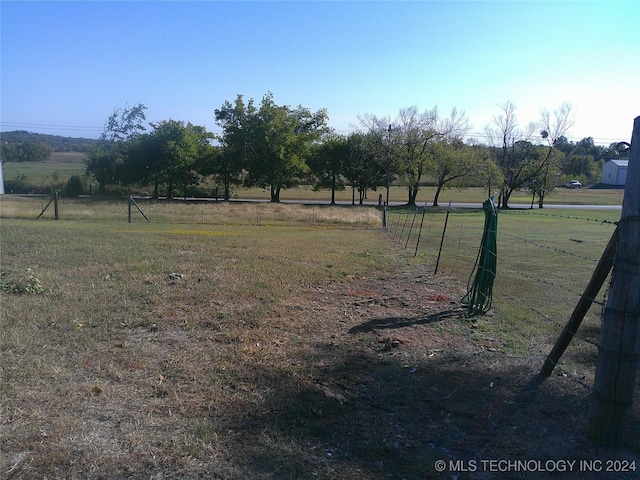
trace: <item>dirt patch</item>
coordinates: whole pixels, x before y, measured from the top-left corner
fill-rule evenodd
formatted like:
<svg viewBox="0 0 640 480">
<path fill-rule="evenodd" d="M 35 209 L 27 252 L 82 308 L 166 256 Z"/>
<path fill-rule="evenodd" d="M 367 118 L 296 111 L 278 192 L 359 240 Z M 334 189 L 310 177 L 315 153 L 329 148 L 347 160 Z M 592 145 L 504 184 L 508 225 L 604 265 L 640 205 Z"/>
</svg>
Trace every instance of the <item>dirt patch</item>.
<svg viewBox="0 0 640 480">
<path fill-rule="evenodd" d="M 625 449 L 600 449 L 585 438 L 592 378 L 558 371 L 545 380 L 537 375 L 544 359 L 538 354 L 511 354 L 498 340 L 478 335 L 478 322 L 491 321 L 491 315 L 477 319 L 468 318 L 458 304 L 463 289 L 448 280 L 424 277 L 409 269 L 403 275 L 384 278 L 363 278 L 314 289 L 286 304 L 298 318 L 320 317 L 326 326 L 314 329 L 331 360 L 323 359 L 315 370 L 315 400 L 296 398 L 295 402 L 314 405 L 298 413 L 294 423 L 308 432 L 324 432 L 316 440 L 331 438 L 323 447 L 336 478 L 483 478 L 638 478 L 638 422 L 632 422 Z M 285 420 L 291 417 L 283 412 L 276 425 L 280 431 L 297 431 Z M 605 472 L 606 465 L 627 471 Z M 639 418 L 636 406 L 633 418 Z"/>
</svg>

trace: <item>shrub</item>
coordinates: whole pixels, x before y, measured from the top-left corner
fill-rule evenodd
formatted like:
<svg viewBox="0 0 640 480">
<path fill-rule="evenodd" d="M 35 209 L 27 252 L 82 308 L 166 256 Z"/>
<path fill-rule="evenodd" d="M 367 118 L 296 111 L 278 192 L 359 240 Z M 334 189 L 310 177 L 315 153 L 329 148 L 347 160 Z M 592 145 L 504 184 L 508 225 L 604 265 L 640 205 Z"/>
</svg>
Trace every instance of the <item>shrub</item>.
<svg viewBox="0 0 640 480">
<path fill-rule="evenodd" d="M 74 175 L 69 178 L 66 184 L 64 190 L 64 196 L 69 197 L 76 197 L 83 193 L 85 189 L 85 183 L 82 177 L 78 175 Z"/>
</svg>

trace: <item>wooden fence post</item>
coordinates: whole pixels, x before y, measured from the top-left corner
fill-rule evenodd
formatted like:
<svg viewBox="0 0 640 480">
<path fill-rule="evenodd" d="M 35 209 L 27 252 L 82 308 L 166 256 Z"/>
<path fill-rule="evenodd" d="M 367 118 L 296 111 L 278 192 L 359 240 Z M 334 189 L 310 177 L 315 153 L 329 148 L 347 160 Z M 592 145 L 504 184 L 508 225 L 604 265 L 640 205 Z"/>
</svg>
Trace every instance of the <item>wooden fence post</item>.
<svg viewBox="0 0 640 480">
<path fill-rule="evenodd" d="M 617 227 L 618 237 L 608 297 L 603 314 L 591 407 L 587 428 L 587 435 L 595 442 L 604 446 L 621 446 L 629 419 L 633 397 L 640 350 L 640 116 L 635 118 L 630 149 L 628 172 L 624 195 L 621 219 Z"/>
<path fill-rule="evenodd" d="M 59 218 L 58 202 L 59 196 L 58 191 L 55 191 L 54 194 L 54 219 L 56 220 L 60 219 Z"/>
</svg>

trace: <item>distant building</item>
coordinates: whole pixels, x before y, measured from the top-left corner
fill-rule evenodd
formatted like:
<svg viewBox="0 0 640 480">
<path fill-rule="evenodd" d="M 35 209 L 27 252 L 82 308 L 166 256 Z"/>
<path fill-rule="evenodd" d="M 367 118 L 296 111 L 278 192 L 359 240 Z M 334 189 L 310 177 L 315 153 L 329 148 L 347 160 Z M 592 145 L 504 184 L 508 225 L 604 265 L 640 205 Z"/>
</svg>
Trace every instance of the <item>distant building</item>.
<svg viewBox="0 0 640 480">
<path fill-rule="evenodd" d="M 605 184 L 625 186 L 626 182 L 628 165 L 629 160 L 610 160 L 604 163 L 602 171 L 601 182 Z"/>
</svg>

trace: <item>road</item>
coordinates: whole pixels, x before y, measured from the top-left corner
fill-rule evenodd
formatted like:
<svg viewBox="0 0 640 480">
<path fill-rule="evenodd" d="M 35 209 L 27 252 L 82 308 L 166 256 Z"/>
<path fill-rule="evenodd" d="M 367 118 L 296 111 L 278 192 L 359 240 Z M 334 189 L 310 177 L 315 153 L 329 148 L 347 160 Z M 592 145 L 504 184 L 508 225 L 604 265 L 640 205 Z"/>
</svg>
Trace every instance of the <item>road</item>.
<svg viewBox="0 0 640 480">
<path fill-rule="evenodd" d="M 543 209 L 573 209 L 596 210 L 621 210 L 621 205 L 585 205 L 573 204 L 569 205 L 565 204 L 545 204 Z M 329 205 L 330 201 L 313 201 L 291 200 L 282 200 L 281 203 L 288 203 L 297 204 L 302 203 L 312 205 Z M 450 204 L 452 208 L 482 208 L 482 203 L 467 203 L 459 202 Z M 531 204 L 510 204 L 510 209 L 530 209 Z M 379 202 L 365 201 L 362 205 L 369 206 L 377 206 Z M 390 202 L 391 207 L 406 205 L 406 202 Z M 337 201 L 336 205 L 351 205 L 352 201 Z M 268 202 L 268 200 L 234 200 L 237 201 L 261 201 Z M 439 207 L 447 207 L 449 203 L 441 203 Z M 426 205 L 424 204 L 417 204 L 418 208 Z M 534 209 L 538 209 L 537 204 L 534 204 Z M 431 206 L 429 201 L 426 206 Z"/>
</svg>

